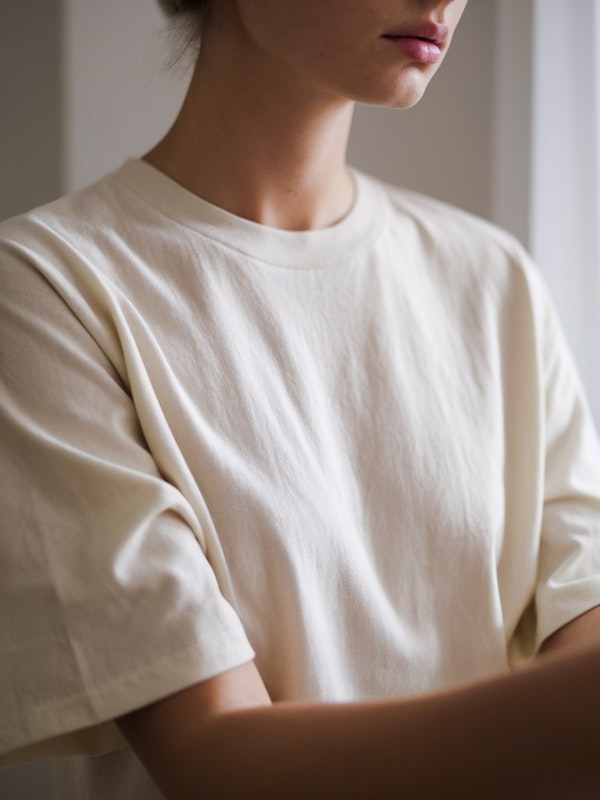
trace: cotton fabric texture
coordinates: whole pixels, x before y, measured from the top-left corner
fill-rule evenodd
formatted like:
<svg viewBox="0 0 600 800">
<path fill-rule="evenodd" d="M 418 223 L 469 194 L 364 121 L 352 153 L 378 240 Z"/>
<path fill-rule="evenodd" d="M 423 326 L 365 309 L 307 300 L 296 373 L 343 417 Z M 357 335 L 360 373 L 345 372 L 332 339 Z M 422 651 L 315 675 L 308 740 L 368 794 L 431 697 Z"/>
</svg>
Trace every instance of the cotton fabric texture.
<svg viewBox="0 0 600 800">
<path fill-rule="evenodd" d="M 522 249 L 509 235 L 462 211 L 355 173 L 356 202 L 346 218 L 325 231 L 287 232 L 256 225 L 206 203 L 140 160 L 132 160 L 90 188 L 1 225 L 2 517 L 0 576 L 0 752 L 28 757 L 46 753 L 101 753 L 122 746 L 114 718 L 254 657 L 273 700 L 348 701 L 406 695 L 446 687 L 508 669 L 534 654 L 545 636 L 600 602 L 600 452 L 581 387 L 544 286 Z M 132 797 L 145 775 L 126 749 L 88 761 L 63 762 L 81 797 Z"/>
</svg>

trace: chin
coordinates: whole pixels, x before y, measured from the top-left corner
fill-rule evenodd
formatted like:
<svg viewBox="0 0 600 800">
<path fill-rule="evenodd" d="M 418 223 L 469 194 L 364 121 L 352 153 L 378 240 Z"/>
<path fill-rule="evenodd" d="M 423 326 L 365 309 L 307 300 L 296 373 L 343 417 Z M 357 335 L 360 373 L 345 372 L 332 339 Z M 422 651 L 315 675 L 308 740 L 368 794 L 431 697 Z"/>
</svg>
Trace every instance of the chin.
<svg viewBox="0 0 600 800">
<path fill-rule="evenodd" d="M 420 101 L 423 96 L 424 92 L 416 92 L 408 96 L 404 95 L 400 97 L 392 98 L 387 101 L 380 103 L 380 105 L 393 109 L 403 110 L 412 108 Z"/>
<path fill-rule="evenodd" d="M 372 96 L 369 98 L 361 98 L 360 102 L 371 105 L 381 106 L 386 108 L 402 110 L 412 108 L 420 101 L 424 94 L 424 89 L 422 90 L 383 93 L 377 96 Z"/>
<path fill-rule="evenodd" d="M 385 85 L 378 87 L 378 91 L 365 91 L 361 96 L 356 98 L 359 102 L 371 105 L 375 105 L 398 109 L 408 109 L 416 105 L 425 93 L 431 77 L 419 73 L 409 77 L 405 75 L 400 79 L 392 80 Z"/>
</svg>

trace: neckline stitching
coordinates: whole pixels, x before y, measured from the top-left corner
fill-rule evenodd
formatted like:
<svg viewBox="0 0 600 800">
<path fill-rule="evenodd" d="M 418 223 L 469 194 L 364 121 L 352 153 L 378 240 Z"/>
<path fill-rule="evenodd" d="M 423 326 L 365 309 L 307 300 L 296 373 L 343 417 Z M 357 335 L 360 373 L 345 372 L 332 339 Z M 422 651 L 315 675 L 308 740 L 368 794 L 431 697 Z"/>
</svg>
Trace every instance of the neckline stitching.
<svg viewBox="0 0 600 800">
<path fill-rule="evenodd" d="M 300 264 L 284 263 L 277 262 L 245 250 L 179 219 L 166 211 L 137 188 L 136 184 L 123 175 L 122 171 L 118 171 L 109 177 L 135 195 L 138 199 L 175 224 L 202 238 L 252 260 L 279 269 L 285 269 L 293 271 L 315 271 L 341 266 L 342 255 L 348 253 L 352 259 L 374 242 L 379 235 L 383 227 L 383 219 L 387 210 L 385 203 L 380 203 L 382 213 L 378 215 L 376 219 L 374 214 L 373 225 L 360 240 L 346 243 L 342 251 L 335 254 L 335 258 L 331 258 L 318 264 L 308 266 Z M 293 241 L 289 244 L 293 248 Z"/>
</svg>

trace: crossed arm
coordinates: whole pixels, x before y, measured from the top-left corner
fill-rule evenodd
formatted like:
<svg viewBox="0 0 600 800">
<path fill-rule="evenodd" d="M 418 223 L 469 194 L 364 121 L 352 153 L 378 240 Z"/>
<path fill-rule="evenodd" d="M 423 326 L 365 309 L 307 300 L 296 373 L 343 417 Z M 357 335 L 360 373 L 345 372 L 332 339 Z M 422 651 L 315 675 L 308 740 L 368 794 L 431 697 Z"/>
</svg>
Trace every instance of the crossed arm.
<svg viewBox="0 0 600 800">
<path fill-rule="evenodd" d="M 462 688 L 411 699 L 351 704 L 272 704 L 254 664 L 246 664 L 130 714 L 119 721 L 121 729 L 169 800 L 269 798 L 374 798 L 406 797 L 411 799 L 436 797 L 487 798 L 591 798 L 600 796 L 600 607 L 596 607 L 551 636 L 542 647 L 544 656 L 529 668 Z"/>
</svg>

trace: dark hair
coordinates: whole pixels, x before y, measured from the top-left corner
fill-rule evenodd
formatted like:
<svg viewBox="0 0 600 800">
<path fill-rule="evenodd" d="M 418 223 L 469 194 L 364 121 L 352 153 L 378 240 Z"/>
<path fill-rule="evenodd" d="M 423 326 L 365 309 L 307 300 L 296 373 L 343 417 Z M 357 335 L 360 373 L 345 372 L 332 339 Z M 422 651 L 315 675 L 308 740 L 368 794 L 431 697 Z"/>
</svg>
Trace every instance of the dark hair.
<svg viewBox="0 0 600 800">
<path fill-rule="evenodd" d="M 168 16 L 180 16 L 186 14 L 200 16 L 204 13 L 209 3 L 209 0 L 158 0 L 159 4 Z"/>
<path fill-rule="evenodd" d="M 202 22 L 208 11 L 209 6 L 212 0 L 157 0 L 160 6 L 171 22 L 172 46 L 172 54 L 168 63 L 168 67 L 176 67 L 188 61 L 187 56 L 196 53 L 200 44 L 202 26 Z"/>
</svg>

